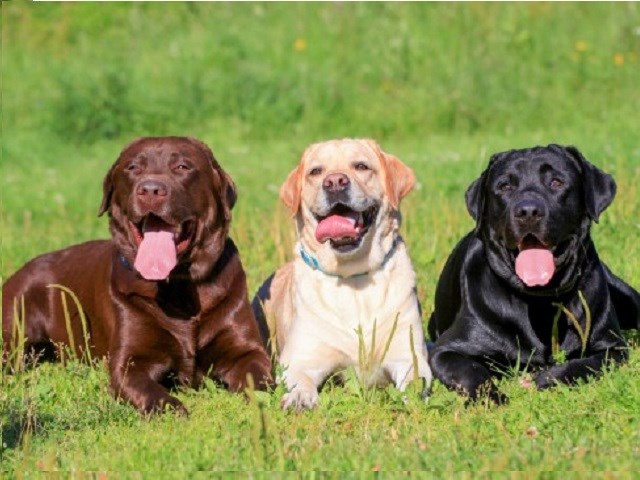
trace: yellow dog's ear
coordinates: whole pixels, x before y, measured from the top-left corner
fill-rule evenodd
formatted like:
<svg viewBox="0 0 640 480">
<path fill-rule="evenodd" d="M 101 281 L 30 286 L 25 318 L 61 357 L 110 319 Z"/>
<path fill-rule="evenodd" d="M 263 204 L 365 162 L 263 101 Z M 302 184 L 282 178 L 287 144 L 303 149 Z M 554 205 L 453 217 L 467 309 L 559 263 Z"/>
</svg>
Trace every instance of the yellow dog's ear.
<svg viewBox="0 0 640 480">
<path fill-rule="evenodd" d="M 306 149 L 303 153 L 300 161 L 297 167 L 292 171 L 291 171 L 286 180 L 281 187 L 280 192 L 280 197 L 284 204 L 291 212 L 292 216 L 296 216 L 301 204 L 302 184 L 304 177 L 306 159 L 318 144 L 313 144 Z"/>
<path fill-rule="evenodd" d="M 393 208 L 398 209 L 400 202 L 415 186 L 416 180 L 413 170 L 407 166 L 396 157 L 390 154 L 385 153 L 375 141 L 371 140 L 366 140 L 367 144 L 376 152 L 381 163 L 385 191 Z"/>
<path fill-rule="evenodd" d="M 286 180 L 281 187 L 280 192 L 280 197 L 284 204 L 290 211 L 293 217 L 299 211 L 301 200 L 301 193 L 303 172 L 304 170 L 303 162 L 302 162 L 292 171 L 291 171 Z"/>
</svg>

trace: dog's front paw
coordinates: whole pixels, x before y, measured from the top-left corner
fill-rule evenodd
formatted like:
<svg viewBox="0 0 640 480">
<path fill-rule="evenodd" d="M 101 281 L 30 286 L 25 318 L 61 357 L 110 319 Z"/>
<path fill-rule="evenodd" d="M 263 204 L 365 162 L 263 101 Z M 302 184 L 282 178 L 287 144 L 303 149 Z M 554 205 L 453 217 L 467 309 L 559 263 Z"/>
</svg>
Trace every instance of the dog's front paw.
<svg viewBox="0 0 640 480">
<path fill-rule="evenodd" d="M 284 395 L 281 404 L 283 410 L 291 409 L 298 412 L 306 410 L 311 410 L 317 406 L 319 398 L 318 392 L 316 390 L 312 390 L 300 388 L 294 388 L 292 391 Z"/>
<path fill-rule="evenodd" d="M 169 412 L 172 412 L 180 416 L 188 416 L 188 411 L 181 401 L 172 396 L 167 395 L 159 398 L 150 400 L 138 408 L 143 415 L 147 416 Z"/>
<path fill-rule="evenodd" d="M 562 365 L 557 365 L 548 369 L 540 371 L 535 378 L 535 382 L 538 389 L 541 390 L 547 389 L 558 385 L 562 380 L 562 374 L 564 373 L 564 369 Z"/>
</svg>

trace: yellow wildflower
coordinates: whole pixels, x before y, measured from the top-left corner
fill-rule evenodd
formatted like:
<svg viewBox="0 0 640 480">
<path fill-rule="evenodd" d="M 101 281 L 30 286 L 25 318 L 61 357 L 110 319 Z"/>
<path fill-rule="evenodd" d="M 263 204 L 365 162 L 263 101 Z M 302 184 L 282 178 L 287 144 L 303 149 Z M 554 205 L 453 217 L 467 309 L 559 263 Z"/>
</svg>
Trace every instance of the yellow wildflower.
<svg viewBox="0 0 640 480">
<path fill-rule="evenodd" d="M 582 40 L 580 40 L 575 43 L 575 50 L 579 52 L 583 52 L 587 50 L 588 46 L 586 42 Z"/>
<path fill-rule="evenodd" d="M 301 38 L 297 38 L 294 43 L 294 47 L 295 51 L 300 52 L 304 51 L 307 47 L 307 43 L 305 39 Z"/>
<path fill-rule="evenodd" d="M 614 61 L 615 65 L 620 66 L 624 64 L 624 55 L 620 53 L 616 53 L 614 56 Z"/>
</svg>

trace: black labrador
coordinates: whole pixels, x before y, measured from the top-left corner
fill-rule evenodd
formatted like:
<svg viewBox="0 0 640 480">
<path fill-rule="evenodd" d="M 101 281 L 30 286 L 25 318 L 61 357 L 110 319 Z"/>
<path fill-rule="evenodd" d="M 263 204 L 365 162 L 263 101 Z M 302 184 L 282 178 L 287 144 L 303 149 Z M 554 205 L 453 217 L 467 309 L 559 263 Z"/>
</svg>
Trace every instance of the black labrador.
<svg viewBox="0 0 640 480">
<path fill-rule="evenodd" d="M 612 273 L 599 258 L 590 235 L 590 227 L 614 199 L 616 188 L 613 178 L 588 162 L 576 148 L 551 145 L 494 154 L 487 168 L 466 192 L 467 208 L 477 223 L 475 229 L 460 241 L 449 257 L 437 285 L 434 311 L 428 324 L 431 341 L 430 363 L 434 376 L 450 388 L 475 399 L 484 394 L 499 404 L 507 398 L 497 390 L 490 378 L 514 367 L 538 371 L 534 381 L 541 390 L 560 382 L 569 384 L 598 375 L 606 364 L 625 362 L 629 353 L 620 329 L 638 329 L 640 324 L 640 294 Z"/>
</svg>

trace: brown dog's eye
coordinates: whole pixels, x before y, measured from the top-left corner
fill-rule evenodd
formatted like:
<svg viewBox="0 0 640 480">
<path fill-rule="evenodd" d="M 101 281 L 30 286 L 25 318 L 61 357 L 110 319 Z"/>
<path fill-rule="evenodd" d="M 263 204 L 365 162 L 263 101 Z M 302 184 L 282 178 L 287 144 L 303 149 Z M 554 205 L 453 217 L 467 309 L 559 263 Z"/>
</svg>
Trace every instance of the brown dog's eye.
<svg viewBox="0 0 640 480">
<path fill-rule="evenodd" d="M 562 188 L 560 187 L 564 186 L 564 182 L 561 180 L 557 178 L 553 178 L 550 182 L 549 186 L 555 189 Z"/>
<path fill-rule="evenodd" d="M 354 168 L 359 171 L 364 171 L 369 170 L 369 166 L 366 164 L 362 162 L 359 162 L 355 164 Z"/>
<path fill-rule="evenodd" d="M 191 167 L 189 165 L 185 164 L 179 164 L 175 167 L 173 168 L 176 170 L 181 170 L 186 171 L 191 170 Z"/>
<path fill-rule="evenodd" d="M 140 167 L 137 164 L 133 163 L 125 167 L 125 170 L 133 173 L 137 173 L 140 171 Z"/>
<path fill-rule="evenodd" d="M 314 168 L 310 170 L 309 175 L 312 176 L 316 176 L 321 174 L 322 172 L 322 168 L 320 167 L 314 167 Z"/>
</svg>

